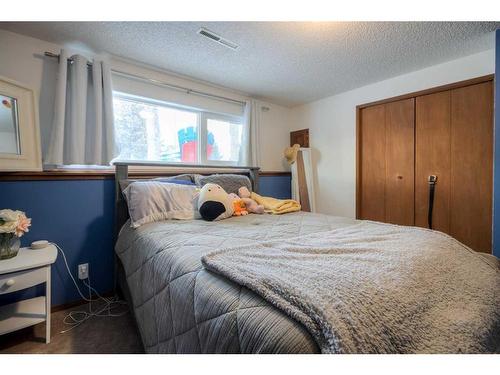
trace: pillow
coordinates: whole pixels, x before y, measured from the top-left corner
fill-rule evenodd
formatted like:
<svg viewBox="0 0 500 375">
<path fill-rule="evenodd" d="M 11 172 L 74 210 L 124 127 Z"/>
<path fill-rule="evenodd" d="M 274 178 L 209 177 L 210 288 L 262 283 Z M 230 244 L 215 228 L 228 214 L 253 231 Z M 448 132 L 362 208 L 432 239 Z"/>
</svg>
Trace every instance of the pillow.
<svg viewBox="0 0 500 375">
<path fill-rule="evenodd" d="M 244 175 L 230 174 L 216 174 L 208 176 L 196 175 L 195 177 L 195 181 L 198 186 L 203 187 L 205 184 L 210 183 L 216 184 L 220 186 L 229 194 L 233 193 L 238 195 L 238 189 L 243 186 L 247 187 L 251 192 L 252 190 L 251 182 L 248 177 Z"/>
<path fill-rule="evenodd" d="M 197 185 L 193 182 L 189 180 L 175 179 L 170 179 L 166 180 L 160 179 L 156 179 L 152 180 L 155 181 L 163 183 L 170 183 L 175 184 L 192 186 L 196 186 Z"/>
<path fill-rule="evenodd" d="M 178 175 L 166 177 L 159 177 L 154 179 L 142 180 L 132 179 L 128 179 L 120 180 L 119 183 L 121 191 L 123 191 L 132 183 L 138 181 L 155 181 L 153 180 L 168 182 L 175 181 L 175 183 L 181 183 L 181 181 L 186 181 L 186 184 L 191 183 L 189 184 L 194 184 L 194 175 L 192 174 L 180 174 L 182 175 Z"/>
<path fill-rule="evenodd" d="M 147 223 L 171 219 L 187 220 L 200 218 L 197 208 L 197 200 L 198 190 L 196 186 L 191 186 L 152 180 L 132 182 L 123 192 L 128 208 L 132 227 L 135 228 Z"/>
<path fill-rule="evenodd" d="M 194 175 L 192 174 L 180 174 L 182 175 L 178 175 L 166 177 L 158 177 L 153 180 L 164 181 L 173 181 L 171 180 L 180 181 L 185 181 L 194 184 Z"/>
</svg>

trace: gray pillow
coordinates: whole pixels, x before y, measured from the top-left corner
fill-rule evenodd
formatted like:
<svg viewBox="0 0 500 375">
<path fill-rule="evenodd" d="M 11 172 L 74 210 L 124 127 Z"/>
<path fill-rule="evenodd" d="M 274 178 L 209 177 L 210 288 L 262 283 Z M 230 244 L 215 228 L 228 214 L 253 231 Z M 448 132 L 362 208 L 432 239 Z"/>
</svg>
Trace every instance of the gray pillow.
<svg viewBox="0 0 500 375">
<path fill-rule="evenodd" d="M 238 195 L 238 189 L 243 186 L 247 187 L 249 191 L 252 191 L 251 181 L 248 177 L 244 175 L 230 174 L 214 174 L 209 176 L 197 175 L 195 177 L 195 183 L 201 187 L 208 183 L 212 183 L 220 185 L 228 194 L 233 193 Z"/>
</svg>

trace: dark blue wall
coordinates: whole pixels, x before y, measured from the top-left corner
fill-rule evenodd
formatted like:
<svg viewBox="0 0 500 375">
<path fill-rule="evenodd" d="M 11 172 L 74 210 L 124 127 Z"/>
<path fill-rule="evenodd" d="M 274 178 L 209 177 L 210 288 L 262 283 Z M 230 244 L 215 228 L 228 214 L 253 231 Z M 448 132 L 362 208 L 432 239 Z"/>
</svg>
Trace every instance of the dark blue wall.
<svg viewBox="0 0 500 375">
<path fill-rule="evenodd" d="M 113 277 L 113 251 L 114 195 L 114 180 L 62 181 L 38 181 L 0 182 L 0 207 L 16 209 L 24 211 L 32 218 L 32 226 L 29 232 L 21 238 L 23 246 L 27 246 L 34 240 L 44 239 L 55 242 L 65 251 L 71 271 L 76 274 L 77 264 L 89 262 L 91 284 L 101 291 L 108 291 L 112 289 Z M 59 254 L 56 264 L 52 269 L 52 302 L 56 305 L 80 299 L 66 271 L 62 258 Z M 9 302 L 17 295 L 5 295 L 0 300 L 0 304 Z"/>
<path fill-rule="evenodd" d="M 32 220 L 32 226 L 29 233 L 22 237 L 22 245 L 27 246 L 34 240 L 45 239 L 55 242 L 65 251 L 71 271 L 76 275 L 78 263 L 89 263 L 91 285 L 101 292 L 111 291 L 113 283 L 114 179 L 105 180 L 63 181 L 30 181 L 0 182 L 0 209 L 9 208 L 25 211 Z M 60 253 L 52 271 L 52 305 L 58 305 L 80 299 L 66 270 Z M 259 188 L 263 195 L 284 198 L 290 198 L 290 176 L 261 176 Z M 37 287 L 29 290 L 0 296 L 0 305 L 9 303 L 21 297 L 30 297 L 43 292 L 43 288 Z"/>
<path fill-rule="evenodd" d="M 500 258 L 500 133 L 500 82 L 498 78 L 500 75 L 500 28 L 496 32 L 496 49 L 495 56 L 496 54 L 495 67 L 495 109 L 494 148 L 494 194 L 493 198 L 494 206 L 493 231 L 493 254 Z"/>
<path fill-rule="evenodd" d="M 265 196 L 269 196 L 281 199 L 287 199 L 291 197 L 291 175 L 284 175 L 282 176 L 261 176 L 259 179 L 259 194 Z"/>
</svg>

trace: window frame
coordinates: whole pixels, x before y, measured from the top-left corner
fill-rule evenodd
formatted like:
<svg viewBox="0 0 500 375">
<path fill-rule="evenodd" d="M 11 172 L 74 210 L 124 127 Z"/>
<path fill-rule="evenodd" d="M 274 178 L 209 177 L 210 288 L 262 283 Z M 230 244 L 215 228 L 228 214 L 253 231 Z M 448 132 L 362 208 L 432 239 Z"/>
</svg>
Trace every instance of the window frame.
<svg viewBox="0 0 500 375">
<path fill-rule="evenodd" d="M 222 114 L 213 112 L 203 111 L 200 116 L 200 134 L 201 138 L 199 141 L 200 145 L 199 149 L 201 153 L 199 156 L 199 160 L 202 165 L 217 165 L 238 166 L 238 161 L 232 161 L 210 160 L 207 159 L 207 151 L 208 129 L 208 121 L 209 119 L 229 122 L 236 125 L 243 126 L 243 116 L 240 117 L 227 114 Z"/>
<path fill-rule="evenodd" d="M 230 166 L 239 167 L 239 160 L 235 161 L 207 160 L 208 120 L 210 119 L 229 122 L 236 125 L 243 126 L 243 116 L 238 116 L 230 114 L 203 110 L 203 109 L 186 106 L 180 104 L 163 101 L 141 96 L 130 94 L 117 90 L 113 90 L 113 99 L 117 98 L 125 100 L 168 108 L 194 113 L 197 117 L 197 132 L 198 136 L 197 161 L 193 164 L 208 166 Z M 180 161 L 178 162 L 170 162 L 180 166 L 194 163 L 187 163 Z M 156 160 L 143 160 L 136 159 L 134 161 L 153 162 Z M 120 160 L 118 158 L 114 160 Z"/>
</svg>

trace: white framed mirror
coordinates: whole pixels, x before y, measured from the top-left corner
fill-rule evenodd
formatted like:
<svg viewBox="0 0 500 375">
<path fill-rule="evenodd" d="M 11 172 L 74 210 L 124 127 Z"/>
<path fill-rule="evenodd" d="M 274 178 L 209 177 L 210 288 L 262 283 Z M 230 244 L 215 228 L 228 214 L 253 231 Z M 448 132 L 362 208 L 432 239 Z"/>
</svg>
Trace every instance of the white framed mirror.
<svg viewBox="0 0 500 375">
<path fill-rule="evenodd" d="M 42 170 L 37 104 L 34 90 L 24 85 L 4 77 L 0 77 L 0 171 L 38 171 Z"/>
</svg>

